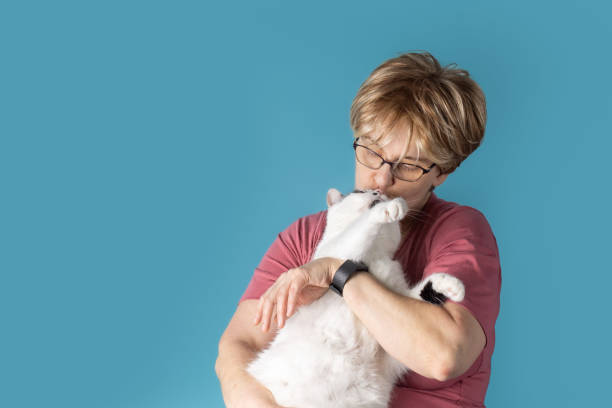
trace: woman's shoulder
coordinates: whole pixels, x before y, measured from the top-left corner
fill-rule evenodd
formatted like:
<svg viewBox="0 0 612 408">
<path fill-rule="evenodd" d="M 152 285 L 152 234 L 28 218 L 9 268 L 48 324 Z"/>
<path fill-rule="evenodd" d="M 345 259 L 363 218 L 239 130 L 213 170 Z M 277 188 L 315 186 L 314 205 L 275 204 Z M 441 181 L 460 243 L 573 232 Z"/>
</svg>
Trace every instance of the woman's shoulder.
<svg viewBox="0 0 612 408">
<path fill-rule="evenodd" d="M 460 204 L 456 202 L 445 200 L 436 196 L 435 195 L 428 204 L 430 207 L 428 212 L 430 216 L 431 223 L 439 226 L 442 225 L 452 225 L 454 224 L 470 226 L 486 226 L 490 228 L 486 216 L 479 210 L 471 206 Z"/>
<path fill-rule="evenodd" d="M 296 219 L 279 234 L 279 238 L 286 242 L 290 242 L 292 246 L 299 249 L 303 256 L 307 259 L 311 256 L 313 249 L 321 238 L 325 229 L 327 210 L 324 210 L 313 213 L 307 214 Z"/>
<path fill-rule="evenodd" d="M 327 209 L 314 213 L 309 214 L 302 216 L 297 219 L 291 224 L 290 229 L 292 226 L 295 230 L 304 232 L 310 234 L 317 234 L 320 230 L 325 228 L 327 212 Z"/>
<path fill-rule="evenodd" d="M 492 248 L 498 246 L 495 237 L 489 222 L 486 217 L 480 210 L 468 205 L 463 205 L 455 202 L 437 198 L 432 206 L 430 214 L 430 228 L 428 228 L 428 233 L 430 240 L 433 244 L 453 241 L 459 239 L 476 239 L 480 243 L 488 243 Z"/>
</svg>

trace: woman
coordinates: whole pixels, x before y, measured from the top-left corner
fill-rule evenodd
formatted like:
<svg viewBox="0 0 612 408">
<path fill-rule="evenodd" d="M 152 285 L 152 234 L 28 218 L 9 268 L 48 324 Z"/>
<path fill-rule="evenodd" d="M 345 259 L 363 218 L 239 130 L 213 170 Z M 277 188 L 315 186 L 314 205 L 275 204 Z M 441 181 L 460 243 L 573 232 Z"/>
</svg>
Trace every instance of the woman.
<svg viewBox="0 0 612 408">
<path fill-rule="evenodd" d="M 394 257 L 402 264 L 408 281 L 413 283 L 435 272 L 446 272 L 462 280 L 466 289 L 465 299 L 458 303 L 449 300 L 439 305 L 401 296 L 387 289 L 368 273 L 357 273 L 344 283 L 343 296 L 348 306 L 386 351 L 412 370 L 395 387 L 391 408 L 428 406 L 432 407 L 483 406 L 490 375 L 490 365 L 494 344 L 494 326 L 499 310 L 501 275 L 497 243 L 485 217 L 478 210 L 440 199 L 433 192 L 480 144 L 484 134 L 486 119 L 485 96 L 467 72 L 452 65 L 443 68 L 429 53 L 408 53 L 387 61 L 374 70 L 358 91 L 351 108 L 351 124 L 355 137 L 353 145 L 356 160 L 355 189 L 377 189 L 389 197 L 404 197 L 412 211 L 402 222 L 402 243 Z M 220 342 L 216 370 L 221 383 L 224 399 L 228 407 L 278 407 L 271 393 L 246 373 L 245 368 L 259 350 L 266 346 L 298 307 L 313 302 L 328 290 L 335 273 L 345 260 L 328 258 L 308 262 L 325 228 L 325 210 L 299 219 L 282 232 L 264 256 Z"/>
</svg>

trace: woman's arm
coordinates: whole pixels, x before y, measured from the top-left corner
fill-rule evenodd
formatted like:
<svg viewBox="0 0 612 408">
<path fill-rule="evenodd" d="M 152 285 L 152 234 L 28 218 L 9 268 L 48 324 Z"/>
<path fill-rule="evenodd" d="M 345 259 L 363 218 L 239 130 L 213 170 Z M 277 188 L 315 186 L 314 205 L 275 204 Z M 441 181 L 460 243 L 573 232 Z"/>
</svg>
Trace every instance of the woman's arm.
<svg viewBox="0 0 612 408">
<path fill-rule="evenodd" d="M 276 403 L 272 393 L 246 371 L 246 367 L 255 357 L 258 352 L 269 344 L 275 337 L 277 331 L 274 321 L 269 332 L 263 332 L 254 327 L 252 322 L 254 318 L 258 300 L 249 299 L 241 302 L 220 340 L 218 357 L 216 361 L 215 370 L 219 379 L 225 405 L 229 408 L 240 408 L 244 407 L 261 408 L 283 408 Z"/>
<path fill-rule="evenodd" d="M 387 352 L 412 370 L 426 377 L 444 381 L 461 375 L 472 365 L 485 346 L 485 335 L 479 323 L 465 307 L 450 302 L 438 305 L 402 296 L 389 290 L 369 273 L 360 273 L 351 278 L 346 284 L 343 290 L 343 295 L 348 306 Z M 338 268 L 341 261 L 337 260 Z"/>
<path fill-rule="evenodd" d="M 479 323 L 465 307 L 448 302 L 441 306 L 403 296 L 389 290 L 370 273 L 359 273 L 348 281 L 342 291 L 348 306 L 385 350 L 412 370 L 426 377 L 442 381 L 462 375 L 474 362 L 485 346 L 485 335 Z M 329 257 L 317 259 L 283 274 L 260 298 L 255 323 L 261 323 L 261 329 L 264 333 L 276 322 L 282 328 L 286 319 L 293 315 L 297 307 L 310 303 L 326 293 L 334 275 L 344 260 Z"/>
</svg>

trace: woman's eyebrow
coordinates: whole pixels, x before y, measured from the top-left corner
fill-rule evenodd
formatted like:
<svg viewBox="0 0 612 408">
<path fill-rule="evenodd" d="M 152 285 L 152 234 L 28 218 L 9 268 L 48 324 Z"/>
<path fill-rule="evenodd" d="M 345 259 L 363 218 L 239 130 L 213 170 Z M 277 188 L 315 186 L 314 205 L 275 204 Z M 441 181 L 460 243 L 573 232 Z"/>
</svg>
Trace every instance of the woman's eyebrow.
<svg viewBox="0 0 612 408">
<path fill-rule="evenodd" d="M 429 163 L 430 161 L 430 160 L 420 157 L 422 158 L 417 158 L 408 155 L 403 158 L 406 159 L 413 161 L 420 161 L 424 163 Z M 379 149 L 382 149 L 382 147 L 375 142 L 372 142 L 371 145 L 372 145 Z M 368 139 L 366 138 L 365 138 L 366 140 Z"/>
<path fill-rule="evenodd" d="M 405 156 L 404 160 L 405 159 L 407 159 L 412 161 L 419 162 L 427 164 L 431 163 L 432 161 L 423 157 L 417 158 L 410 156 Z"/>
</svg>

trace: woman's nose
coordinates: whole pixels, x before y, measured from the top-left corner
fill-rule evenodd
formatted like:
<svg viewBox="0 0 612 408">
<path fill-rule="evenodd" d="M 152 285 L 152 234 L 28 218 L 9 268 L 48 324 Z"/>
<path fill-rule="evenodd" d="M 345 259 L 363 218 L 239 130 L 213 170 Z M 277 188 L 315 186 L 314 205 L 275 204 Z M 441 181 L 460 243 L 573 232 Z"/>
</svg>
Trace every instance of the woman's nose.
<svg viewBox="0 0 612 408">
<path fill-rule="evenodd" d="M 379 187 L 376 189 L 380 191 L 393 184 L 393 176 L 391 170 L 391 165 L 385 162 L 382 167 L 376 171 L 375 177 L 376 185 Z"/>
</svg>

